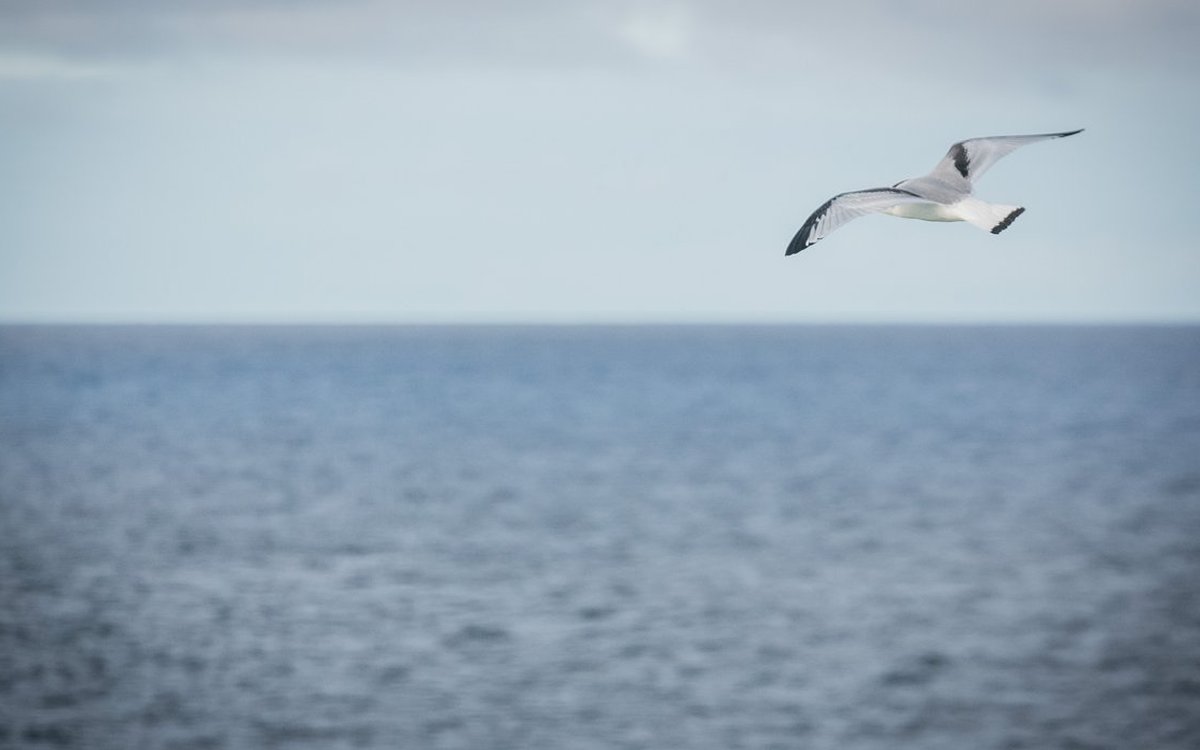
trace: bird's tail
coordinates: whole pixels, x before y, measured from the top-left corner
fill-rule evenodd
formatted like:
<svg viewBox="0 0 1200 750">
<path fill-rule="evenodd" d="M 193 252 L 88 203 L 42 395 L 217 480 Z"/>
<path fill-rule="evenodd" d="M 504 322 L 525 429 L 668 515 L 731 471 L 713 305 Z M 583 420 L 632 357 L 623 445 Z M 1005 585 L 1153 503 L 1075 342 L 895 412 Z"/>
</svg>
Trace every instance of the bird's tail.
<svg viewBox="0 0 1200 750">
<path fill-rule="evenodd" d="M 1025 207 L 1007 205 L 991 204 L 981 201 L 969 199 L 960 204 L 959 211 L 964 220 L 986 231 L 997 234 L 1005 230 L 1019 215 L 1025 211 Z"/>
</svg>

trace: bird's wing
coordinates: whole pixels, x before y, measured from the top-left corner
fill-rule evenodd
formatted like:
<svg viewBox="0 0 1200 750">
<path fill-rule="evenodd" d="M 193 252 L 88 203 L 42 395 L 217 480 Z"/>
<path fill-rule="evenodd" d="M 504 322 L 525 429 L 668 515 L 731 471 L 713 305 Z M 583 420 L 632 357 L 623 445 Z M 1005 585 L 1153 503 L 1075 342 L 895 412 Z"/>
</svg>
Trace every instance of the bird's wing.
<svg viewBox="0 0 1200 750">
<path fill-rule="evenodd" d="M 953 144 L 947 153 L 929 175 L 946 181 L 952 182 L 964 179 L 973 184 L 998 160 L 1016 149 L 1034 142 L 1064 137 L 1082 132 L 1082 129 L 1073 131 L 1043 134 L 987 137 L 969 139 Z"/>
<path fill-rule="evenodd" d="M 880 212 L 904 203 L 919 203 L 928 201 L 911 192 L 895 188 L 874 188 L 865 190 L 847 192 L 834 196 L 819 207 L 804 223 L 787 248 L 786 255 L 793 255 L 815 243 L 849 221 L 871 213 Z"/>
</svg>

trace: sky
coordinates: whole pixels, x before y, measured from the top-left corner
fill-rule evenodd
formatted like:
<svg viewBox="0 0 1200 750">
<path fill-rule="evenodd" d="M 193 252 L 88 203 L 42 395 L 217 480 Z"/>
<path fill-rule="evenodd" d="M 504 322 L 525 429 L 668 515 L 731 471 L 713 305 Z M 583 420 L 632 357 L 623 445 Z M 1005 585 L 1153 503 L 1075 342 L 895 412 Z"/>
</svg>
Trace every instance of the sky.
<svg viewBox="0 0 1200 750">
<path fill-rule="evenodd" d="M 280 0 L 0 0 L 0 322 L 268 322 L 297 323 L 552 322 L 1200 322 L 1200 248 L 1195 237 L 1200 193 L 1200 5 L 1191 0 L 1012 0 L 992 5 L 917 0 L 692 2 Z M 972 227 L 871 216 L 855 221 L 799 255 L 784 258 L 786 244 L 810 212 L 836 192 L 885 185 L 927 172 L 956 140 L 977 136 L 1077 130 L 1079 136 L 1032 145 L 1005 158 L 977 185 L 977 196 L 1028 210 L 999 237 Z"/>
</svg>

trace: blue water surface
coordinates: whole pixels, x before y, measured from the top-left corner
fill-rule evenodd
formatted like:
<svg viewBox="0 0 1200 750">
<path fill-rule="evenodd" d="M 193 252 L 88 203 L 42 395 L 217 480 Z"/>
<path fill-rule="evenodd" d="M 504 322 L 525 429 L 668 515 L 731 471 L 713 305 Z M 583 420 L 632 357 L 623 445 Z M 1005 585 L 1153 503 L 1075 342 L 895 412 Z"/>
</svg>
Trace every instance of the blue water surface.
<svg viewBox="0 0 1200 750">
<path fill-rule="evenodd" d="M 1200 327 L 53 327 L 0 327 L 0 747 L 573 749 L 1200 748 Z"/>
</svg>

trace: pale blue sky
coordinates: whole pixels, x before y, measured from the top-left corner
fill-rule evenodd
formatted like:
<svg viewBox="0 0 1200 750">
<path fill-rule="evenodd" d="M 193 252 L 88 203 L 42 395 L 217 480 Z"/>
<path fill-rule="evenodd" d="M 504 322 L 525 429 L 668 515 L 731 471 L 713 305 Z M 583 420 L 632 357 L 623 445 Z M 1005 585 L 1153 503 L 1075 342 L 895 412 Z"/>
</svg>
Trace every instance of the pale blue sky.
<svg viewBox="0 0 1200 750">
<path fill-rule="evenodd" d="M 718 2 L 278 2 L 0 2 L 0 321 L 268 321 L 290 322 L 555 321 L 1200 321 L 1200 250 L 1195 239 L 1200 181 L 1200 7 L 1190 0 L 1018 0 L 990 6 L 876 0 L 860 3 Z M 1082 128 L 1085 134 L 1022 149 L 997 165 L 977 188 L 981 198 L 1027 206 L 1027 212 L 1000 237 L 964 224 L 936 224 L 873 216 L 852 223 L 801 255 L 784 259 L 783 250 L 808 213 L 835 192 L 887 184 L 928 171 L 955 139 Z"/>
</svg>

